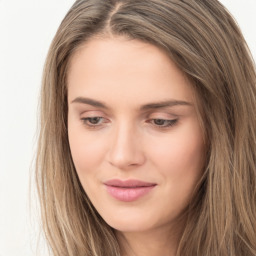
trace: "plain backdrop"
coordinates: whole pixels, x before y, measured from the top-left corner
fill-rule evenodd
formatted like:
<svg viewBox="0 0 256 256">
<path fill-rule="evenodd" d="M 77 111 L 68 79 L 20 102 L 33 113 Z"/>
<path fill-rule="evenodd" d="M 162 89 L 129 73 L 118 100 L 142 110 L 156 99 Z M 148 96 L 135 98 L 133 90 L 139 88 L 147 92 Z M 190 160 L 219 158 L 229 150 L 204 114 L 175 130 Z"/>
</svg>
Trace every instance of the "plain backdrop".
<svg viewBox="0 0 256 256">
<path fill-rule="evenodd" d="M 33 161 L 36 147 L 38 99 L 43 66 L 49 45 L 63 17 L 74 2 L 73 0 L 0 0 L 0 256 L 48 256 L 43 241 L 39 245 L 40 254 L 35 250 L 39 231 L 33 179 L 32 183 L 32 206 L 29 202 L 29 180 L 33 172 Z M 256 58 L 256 35 L 255 31 L 256 21 L 256 0 L 222 0 L 221 2 L 229 9 L 237 21 L 255 58 Z"/>
</svg>

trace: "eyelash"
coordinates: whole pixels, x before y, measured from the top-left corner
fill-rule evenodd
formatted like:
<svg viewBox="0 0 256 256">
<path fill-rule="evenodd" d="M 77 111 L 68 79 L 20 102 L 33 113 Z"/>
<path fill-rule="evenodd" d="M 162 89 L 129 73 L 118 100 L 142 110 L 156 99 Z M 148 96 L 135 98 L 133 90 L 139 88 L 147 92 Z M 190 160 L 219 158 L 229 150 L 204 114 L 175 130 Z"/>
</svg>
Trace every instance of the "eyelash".
<svg viewBox="0 0 256 256">
<path fill-rule="evenodd" d="M 149 123 L 150 123 L 156 127 L 156 128 L 161 129 L 166 129 L 166 128 L 174 126 L 178 121 L 178 119 L 170 119 L 172 120 L 167 119 L 155 118 L 156 119 L 151 119 L 146 122 Z M 95 129 L 100 127 L 103 122 L 104 124 L 104 118 L 99 116 L 97 116 L 93 117 L 81 118 L 81 120 L 86 127 L 91 129 Z M 95 124 L 95 123 L 93 124 L 91 123 L 94 118 L 95 121 L 99 120 L 102 122 Z M 157 121 L 164 124 L 162 125 L 161 125 L 154 123 Z M 105 123 L 107 123 L 106 121 Z"/>
<path fill-rule="evenodd" d="M 174 126 L 177 123 L 178 119 L 171 119 L 173 120 L 165 119 L 158 118 L 156 119 L 152 119 L 148 122 L 151 123 L 154 125 L 158 128 L 162 129 Z M 165 123 L 165 125 L 161 125 L 154 123 L 157 121 L 159 121 Z"/>
</svg>

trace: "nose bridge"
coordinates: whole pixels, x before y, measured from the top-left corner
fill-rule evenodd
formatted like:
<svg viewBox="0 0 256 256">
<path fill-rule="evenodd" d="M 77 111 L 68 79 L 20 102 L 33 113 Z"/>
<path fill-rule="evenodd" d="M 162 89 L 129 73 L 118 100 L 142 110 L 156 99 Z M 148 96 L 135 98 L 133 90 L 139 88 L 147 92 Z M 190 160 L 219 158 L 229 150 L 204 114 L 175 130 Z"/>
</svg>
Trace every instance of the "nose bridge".
<svg viewBox="0 0 256 256">
<path fill-rule="evenodd" d="M 144 162 L 144 158 L 143 149 L 139 139 L 137 127 L 130 122 L 124 119 L 121 123 L 121 120 L 115 127 L 112 132 L 109 154 L 109 160 L 111 164 L 121 169 L 124 169 L 131 166 L 140 165 Z"/>
</svg>

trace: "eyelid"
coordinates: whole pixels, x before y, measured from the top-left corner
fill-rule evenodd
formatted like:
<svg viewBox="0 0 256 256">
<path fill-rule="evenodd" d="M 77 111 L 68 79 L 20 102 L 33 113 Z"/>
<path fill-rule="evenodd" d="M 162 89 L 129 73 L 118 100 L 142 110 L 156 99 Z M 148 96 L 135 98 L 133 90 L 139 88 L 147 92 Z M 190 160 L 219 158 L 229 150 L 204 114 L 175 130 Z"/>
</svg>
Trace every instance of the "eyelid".
<svg viewBox="0 0 256 256">
<path fill-rule="evenodd" d="M 152 112 L 147 114 L 147 118 L 150 119 L 164 119 L 169 120 L 178 118 L 178 115 L 177 114 L 173 114 L 165 111 L 159 111 L 155 112 Z"/>
<path fill-rule="evenodd" d="M 146 115 L 146 123 L 147 123 L 153 127 L 154 129 L 163 130 L 169 129 L 176 125 L 178 121 L 180 116 L 169 111 L 165 109 L 160 109 L 162 110 L 157 110 L 148 112 Z M 160 121 L 160 123 L 158 122 L 160 124 L 157 124 L 156 120 Z"/>
<path fill-rule="evenodd" d="M 97 117 L 95 116 L 99 117 L 103 117 L 105 116 L 104 112 L 97 110 L 89 109 L 91 110 L 87 110 L 80 113 L 81 117 L 82 116 L 86 115 L 86 117 Z"/>
<path fill-rule="evenodd" d="M 85 109 L 85 107 L 80 113 L 79 118 L 85 128 L 92 129 L 99 129 L 104 127 L 108 124 L 106 123 L 110 123 L 112 119 L 110 113 L 106 113 L 106 112 L 98 108 L 90 107 L 89 109 Z M 94 125 L 89 122 L 91 118 L 97 118 L 97 117 L 102 119 L 102 121 L 98 124 L 96 124 Z"/>
</svg>

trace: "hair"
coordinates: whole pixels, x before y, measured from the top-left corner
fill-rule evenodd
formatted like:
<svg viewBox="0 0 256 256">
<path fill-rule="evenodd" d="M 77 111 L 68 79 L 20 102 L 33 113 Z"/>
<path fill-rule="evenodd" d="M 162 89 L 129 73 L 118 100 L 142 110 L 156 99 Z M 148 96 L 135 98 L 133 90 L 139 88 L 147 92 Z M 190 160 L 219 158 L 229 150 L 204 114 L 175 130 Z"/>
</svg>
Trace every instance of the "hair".
<svg viewBox="0 0 256 256">
<path fill-rule="evenodd" d="M 242 255 L 251 256 L 256 255 L 256 108 L 256 79 L 255 64 L 245 41 L 235 21 L 222 4 L 215 0 L 77 0 L 63 20 L 53 40 L 46 60 L 42 82 L 41 101 L 40 130 L 36 163 L 36 179 L 41 208 L 41 215 L 44 232 L 53 256 L 120 256 L 120 249 L 114 231 L 98 214 L 83 189 L 76 172 L 70 152 L 67 129 L 67 76 L 70 59 L 79 46 L 96 37 L 100 38 L 124 36 L 128 39 L 135 39 L 152 44 L 164 50 L 169 57 L 190 80 L 200 103 L 200 117 L 207 141 L 206 166 L 196 194 L 191 201 L 186 212 L 187 216 L 185 226 L 178 246 L 177 255 L 232 256 Z"/>
</svg>

